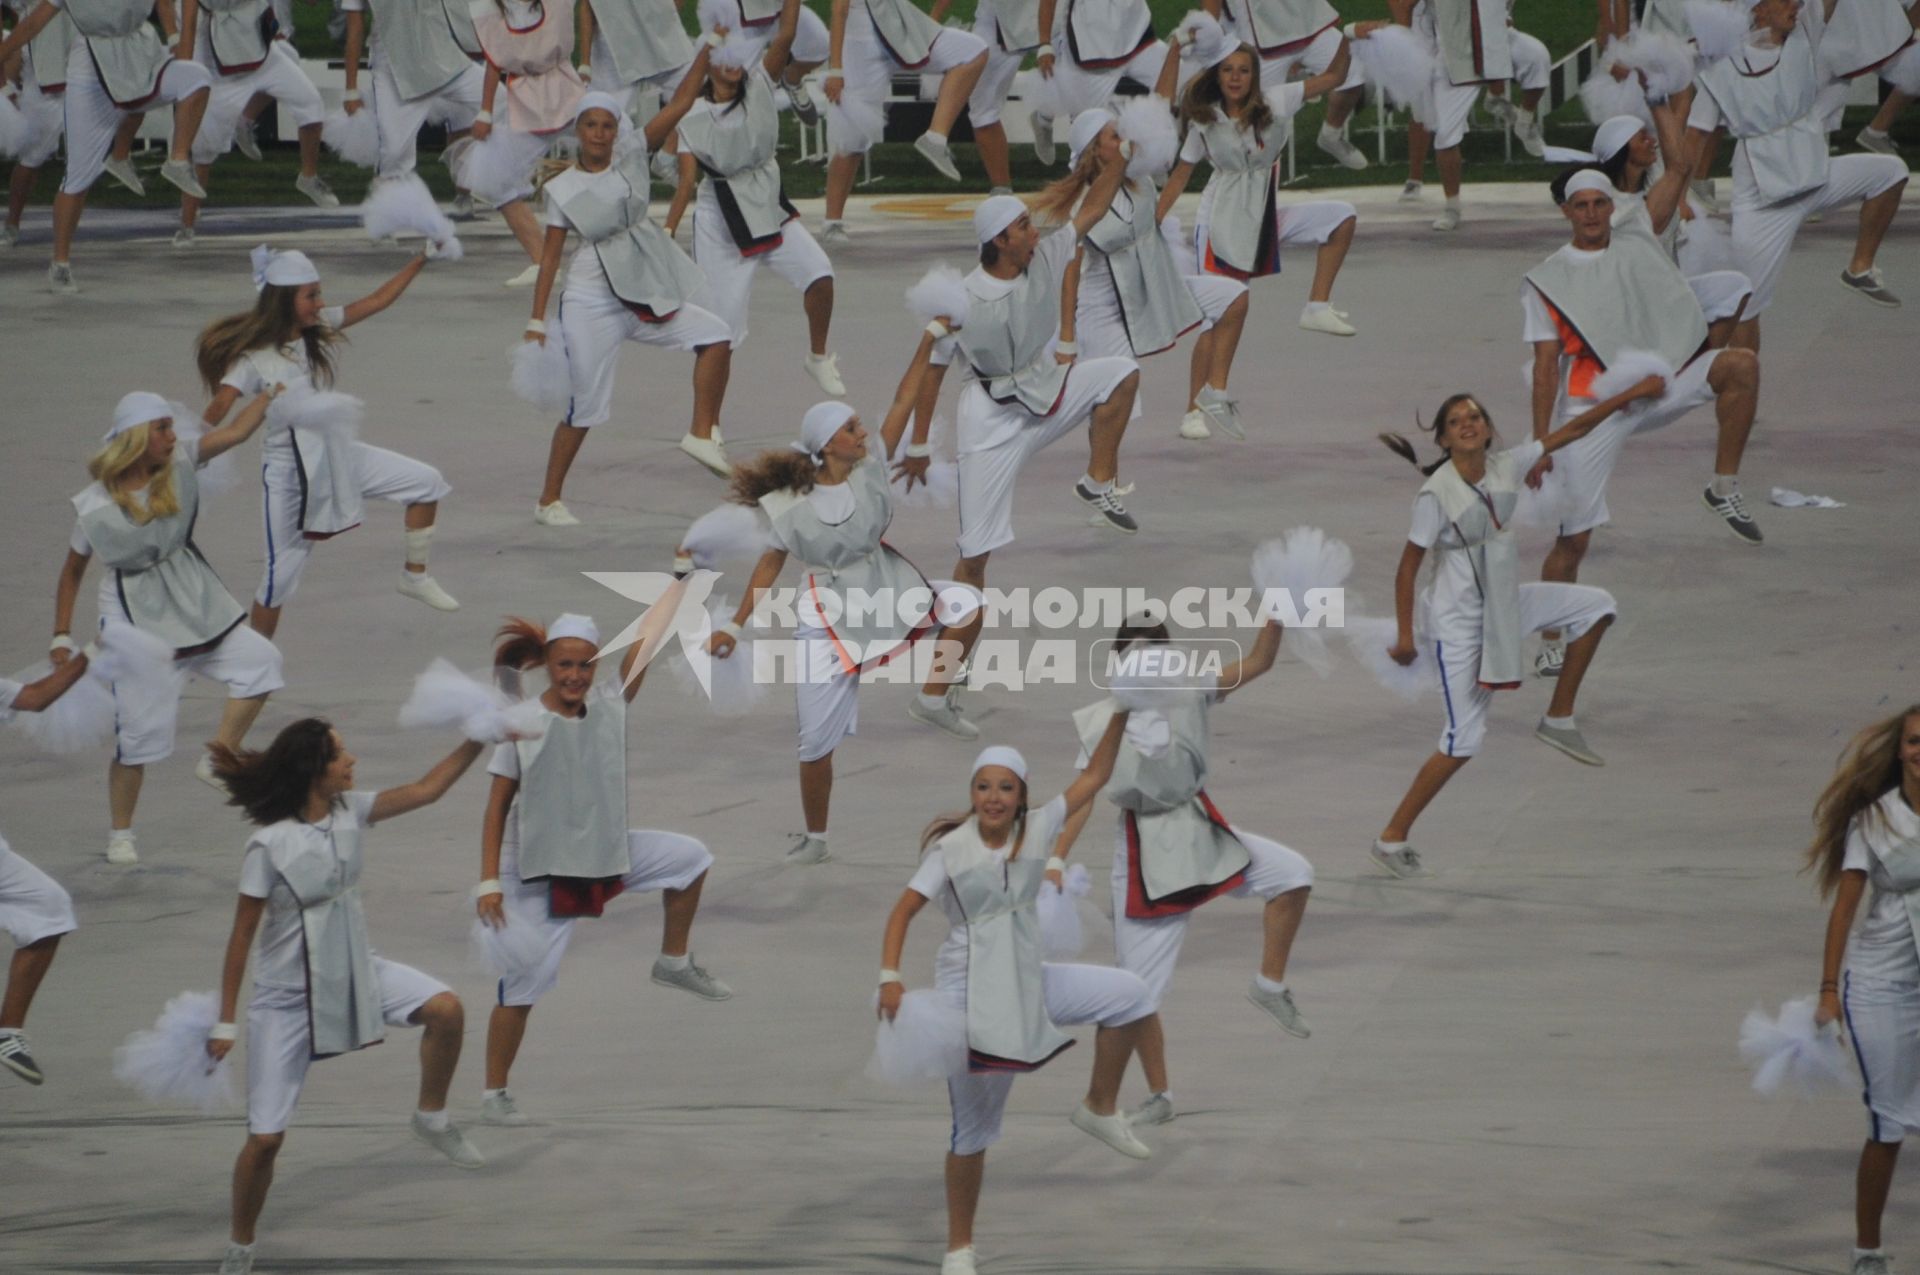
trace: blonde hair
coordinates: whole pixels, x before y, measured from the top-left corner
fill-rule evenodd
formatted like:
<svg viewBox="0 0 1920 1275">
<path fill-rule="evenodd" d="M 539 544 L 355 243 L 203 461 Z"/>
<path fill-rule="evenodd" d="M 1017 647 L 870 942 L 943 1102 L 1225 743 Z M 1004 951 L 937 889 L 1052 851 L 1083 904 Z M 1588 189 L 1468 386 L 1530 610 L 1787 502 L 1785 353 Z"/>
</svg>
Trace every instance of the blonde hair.
<svg viewBox="0 0 1920 1275">
<path fill-rule="evenodd" d="M 1881 796 L 1901 785 L 1900 742 L 1907 720 L 1920 715 L 1920 703 L 1913 704 L 1893 716 L 1870 725 L 1855 735 L 1841 755 L 1838 768 L 1814 806 L 1815 836 L 1806 853 L 1805 871 L 1814 872 L 1822 898 L 1836 890 L 1842 875 L 1847 835 L 1856 818 L 1884 822 L 1884 816 L 1876 807 Z"/>
<path fill-rule="evenodd" d="M 87 463 L 88 474 L 101 484 L 128 519 L 136 525 L 179 514 L 181 507 L 170 463 L 153 473 L 145 485 L 146 500 L 143 504 L 134 500 L 131 493 L 139 488 L 126 484 L 126 477 L 144 462 L 151 433 L 151 423 L 144 423 L 115 434 Z"/>
<path fill-rule="evenodd" d="M 1097 163 L 1096 140 L 1084 149 L 1078 161 L 1069 173 L 1046 186 L 1030 203 L 1031 213 L 1035 221 L 1050 225 L 1064 223 L 1083 195 L 1093 184 Z"/>
</svg>

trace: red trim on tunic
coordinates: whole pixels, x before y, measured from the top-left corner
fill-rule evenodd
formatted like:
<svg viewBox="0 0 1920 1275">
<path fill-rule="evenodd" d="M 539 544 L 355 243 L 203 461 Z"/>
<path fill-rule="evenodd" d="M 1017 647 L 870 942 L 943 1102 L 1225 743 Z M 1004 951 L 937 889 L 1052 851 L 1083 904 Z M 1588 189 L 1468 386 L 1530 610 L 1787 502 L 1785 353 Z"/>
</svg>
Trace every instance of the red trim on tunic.
<svg viewBox="0 0 1920 1275">
<path fill-rule="evenodd" d="M 1124 816 L 1127 858 L 1127 890 L 1125 913 L 1130 919 L 1155 919 L 1184 914 L 1225 893 L 1232 891 L 1244 883 L 1247 869 L 1243 868 L 1216 884 L 1194 886 L 1157 899 L 1147 897 L 1141 866 L 1141 846 L 1135 813 L 1129 810 Z M 1196 795 L 1210 824 L 1232 834 L 1231 826 L 1204 791 Z"/>
</svg>

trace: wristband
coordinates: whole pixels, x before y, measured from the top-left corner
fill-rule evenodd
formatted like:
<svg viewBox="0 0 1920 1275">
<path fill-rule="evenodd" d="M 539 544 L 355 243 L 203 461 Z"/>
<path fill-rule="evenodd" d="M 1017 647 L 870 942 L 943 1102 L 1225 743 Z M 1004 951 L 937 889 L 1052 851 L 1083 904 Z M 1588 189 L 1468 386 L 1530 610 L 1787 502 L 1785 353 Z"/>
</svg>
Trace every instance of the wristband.
<svg viewBox="0 0 1920 1275">
<path fill-rule="evenodd" d="M 1044 57 L 1051 57 L 1056 56 L 1053 46 L 1049 43 L 1044 43 L 1035 50 L 1035 58 Z"/>
<path fill-rule="evenodd" d="M 490 124 L 493 122 L 493 113 L 488 109 L 481 109 L 475 113 L 474 122 Z"/>
<path fill-rule="evenodd" d="M 62 632 L 54 635 L 49 644 L 49 652 L 63 650 L 71 652 L 80 649 L 68 633 Z"/>
<path fill-rule="evenodd" d="M 932 449 L 930 443 L 910 443 L 904 454 L 907 459 L 926 459 L 932 457 Z"/>
<path fill-rule="evenodd" d="M 717 49 L 725 43 L 725 39 L 716 31 L 707 31 L 703 37 L 703 42 L 711 49 Z"/>
<path fill-rule="evenodd" d="M 1044 871 L 1050 872 L 1057 871 L 1064 873 L 1067 866 L 1066 860 L 1059 855 L 1049 856 L 1045 864 Z"/>
<path fill-rule="evenodd" d="M 1078 351 L 1077 342 L 1073 341 L 1057 341 L 1055 348 L 1056 353 L 1070 355 L 1077 355 Z"/>
<path fill-rule="evenodd" d="M 237 1041 L 237 1025 L 233 1022 L 218 1022 L 208 1030 L 207 1039 L 218 1041 Z"/>
<path fill-rule="evenodd" d="M 100 648 L 97 642 L 90 642 L 78 652 L 90 662 L 97 660 L 100 652 Z"/>
<path fill-rule="evenodd" d="M 884 968 L 880 971 L 879 984 L 883 986 L 889 984 L 903 984 L 904 980 L 898 970 Z"/>
<path fill-rule="evenodd" d="M 473 890 L 473 897 L 477 900 L 493 894 L 504 894 L 500 880 L 496 879 L 487 879 L 479 883 Z"/>
<path fill-rule="evenodd" d="M 942 339 L 950 335 L 950 329 L 938 319 L 933 319 L 927 324 L 925 330 L 937 340 Z"/>
<path fill-rule="evenodd" d="M 583 63 L 577 69 L 577 73 L 582 80 L 588 82 L 592 81 L 592 72 L 590 64 Z"/>
<path fill-rule="evenodd" d="M 547 326 L 543 319 L 533 318 L 528 320 L 523 331 L 544 336 L 547 332 Z"/>
<path fill-rule="evenodd" d="M 726 635 L 737 640 L 741 632 L 741 625 L 733 621 L 728 621 L 718 626 L 716 632 Z"/>
<path fill-rule="evenodd" d="M 357 102 L 362 100 L 362 96 L 359 90 L 352 88 L 348 88 L 343 92 L 342 99 L 343 102 Z"/>
<path fill-rule="evenodd" d="M 844 74 L 842 68 L 830 67 L 822 76 L 823 81 L 832 80 L 844 80 Z"/>
<path fill-rule="evenodd" d="M 1838 991 L 1838 985 L 1837 981 L 1831 980 L 1825 980 L 1820 985 L 1820 991 L 1833 990 Z"/>
</svg>

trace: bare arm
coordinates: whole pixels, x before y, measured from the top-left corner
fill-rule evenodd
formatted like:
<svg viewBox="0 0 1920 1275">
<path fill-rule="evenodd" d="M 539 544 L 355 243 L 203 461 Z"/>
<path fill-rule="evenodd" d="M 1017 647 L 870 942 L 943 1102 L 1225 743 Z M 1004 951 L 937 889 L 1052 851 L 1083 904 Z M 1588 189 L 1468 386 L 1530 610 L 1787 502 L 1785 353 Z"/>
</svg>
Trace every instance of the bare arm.
<svg viewBox="0 0 1920 1275">
<path fill-rule="evenodd" d="M 823 81 L 823 87 L 830 101 L 838 103 L 844 87 L 844 80 L 841 72 L 844 65 L 843 52 L 850 9 L 851 0 L 833 0 L 830 15 L 830 52 L 828 62 L 828 73 Z"/>
<path fill-rule="evenodd" d="M 494 775 L 483 819 L 481 881 L 498 881 L 506 822 L 519 785 L 518 780 L 511 777 Z M 504 926 L 503 895 L 497 891 L 478 896 L 475 909 L 484 922 L 495 928 Z"/>
<path fill-rule="evenodd" d="M 660 149 L 673 134 L 679 123 L 697 99 L 700 88 L 705 82 L 711 48 L 702 41 L 688 70 L 672 96 L 646 125 L 643 131 L 647 148 L 651 151 Z"/>
<path fill-rule="evenodd" d="M 222 385 L 214 394 L 202 416 L 203 422 L 210 426 L 216 426 L 225 418 L 239 398 L 241 392 L 236 386 Z"/>
<path fill-rule="evenodd" d="M 1037 18 L 1037 27 L 1043 46 L 1050 43 L 1056 19 L 1057 0 L 1040 0 Z M 1041 71 L 1043 78 L 1051 78 L 1056 60 L 1055 54 L 1047 53 L 1039 56 L 1036 60 L 1037 69 Z"/>
<path fill-rule="evenodd" d="M 14 711 L 39 712 L 49 707 L 77 682 L 86 669 L 89 662 L 83 655 L 76 655 L 58 664 L 48 675 L 21 687 L 10 706 Z"/>
<path fill-rule="evenodd" d="M 688 205 L 695 195 L 698 176 L 698 164 L 692 155 L 682 152 L 678 158 L 678 182 L 664 222 L 664 228 L 669 236 L 674 235 Z"/>
<path fill-rule="evenodd" d="M 898 970 L 908 930 L 913 919 L 928 901 L 916 891 L 907 888 L 902 894 L 889 916 L 883 935 L 882 969 Z M 889 982 L 881 985 L 879 991 L 880 1001 L 878 1009 L 879 1016 L 890 1021 L 895 1017 L 904 994 L 904 984 Z"/>
<path fill-rule="evenodd" d="M 370 813 L 370 822 L 377 823 L 405 814 L 437 802 L 466 771 L 487 745 L 477 741 L 468 740 L 463 742 L 418 780 L 406 785 L 382 790 L 377 794 Z"/>
<path fill-rule="evenodd" d="M 222 972 L 219 1023 L 235 1023 L 238 999 L 245 976 L 249 955 L 267 900 L 240 894 L 223 962 Z M 217 1061 L 230 1053 L 236 1041 L 208 1039 L 206 1046 L 209 1056 Z"/>
<path fill-rule="evenodd" d="M 1868 874 L 1862 871 L 1849 870 L 1842 873 L 1830 914 L 1823 947 L 1822 977 L 1815 1023 L 1823 1025 L 1840 1018 L 1841 1012 L 1838 983 L 1847 945 L 1859 904 L 1868 880 Z"/>
<path fill-rule="evenodd" d="M 1083 236 L 1106 215 L 1125 180 L 1125 161 L 1118 161 L 1104 165 L 1096 175 L 1072 218 L 1072 223 L 1077 236 Z"/>
<path fill-rule="evenodd" d="M 1553 410 L 1558 398 L 1561 345 L 1558 340 L 1540 340 L 1533 343 L 1532 412 L 1533 436 L 1544 440 L 1551 430 Z"/>
<path fill-rule="evenodd" d="M 582 2 L 577 6 L 576 47 L 579 52 L 579 72 L 584 80 L 590 81 L 592 77 L 591 62 L 591 53 L 595 29 L 595 18 L 591 4 Z"/>
<path fill-rule="evenodd" d="M 181 14 L 178 46 L 182 59 L 190 59 L 194 57 L 199 5 L 197 0 L 181 0 Z"/>
<path fill-rule="evenodd" d="M 562 259 L 568 230 L 563 226 L 548 226 L 545 231 L 539 273 L 534 290 L 532 321 L 544 321 L 551 292 Z M 546 337 L 544 333 L 534 335 L 534 339 L 544 345 Z"/>
<path fill-rule="evenodd" d="M 245 441 L 260 427 L 273 400 L 284 390 L 284 386 L 276 384 L 254 397 L 231 422 L 208 431 L 199 439 L 198 460 L 202 465 Z"/>
<path fill-rule="evenodd" d="M 1113 714 L 1101 739 L 1090 755 L 1087 766 L 1078 773 L 1063 793 L 1069 815 L 1088 806 L 1111 776 L 1129 715 L 1128 710 L 1122 709 Z"/>
<path fill-rule="evenodd" d="M 158 21 L 162 31 L 165 43 L 171 46 L 177 46 L 180 29 L 179 20 L 173 8 L 172 0 L 156 0 L 151 7 L 151 11 Z M 191 57 L 192 50 L 189 46 L 186 56 Z M 194 0 L 186 0 L 190 5 Z"/>
<path fill-rule="evenodd" d="M 1390 17 L 1393 23 L 1405 27 L 1411 27 L 1413 23 L 1413 14 L 1417 0 L 1387 0 Z"/>
<path fill-rule="evenodd" d="M 396 302 L 425 267 L 427 259 L 424 253 L 415 256 L 388 280 L 373 292 L 343 307 L 342 328 L 350 327 L 382 312 Z"/>
<path fill-rule="evenodd" d="M 1077 244 L 1074 254 L 1062 276 L 1061 295 L 1062 313 L 1058 340 L 1063 343 L 1073 343 L 1075 339 L 1075 324 L 1077 308 L 1077 298 L 1083 251 Z M 1055 357 L 1062 362 L 1072 362 L 1075 356 L 1058 352 Z"/>
<path fill-rule="evenodd" d="M 778 578 L 787 558 L 787 550 L 775 547 L 766 550 L 757 561 L 749 581 L 744 598 L 736 609 L 732 622 L 735 626 L 744 626 L 765 594 Z M 709 639 L 709 651 L 718 658 L 726 658 L 736 648 L 737 640 L 732 634 L 716 631 Z"/>
<path fill-rule="evenodd" d="M 54 635 L 70 635 L 73 611 L 83 577 L 91 556 L 77 553 L 70 547 L 57 579 Z M 71 652 L 57 650 L 50 653 L 50 658 L 57 667 L 71 658 Z"/>
<path fill-rule="evenodd" d="M 1223 667 L 1219 676 L 1217 698 L 1223 699 L 1229 694 L 1269 671 L 1275 662 L 1284 631 L 1280 621 L 1269 618 L 1263 626 L 1250 651 L 1238 661 Z"/>
<path fill-rule="evenodd" d="M 500 74 L 496 66 L 489 60 L 484 71 L 481 108 L 490 115 L 500 82 Z M 491 125 L 489 121 L 476 120 L 471 128 L 476 141 L 483 140 L 491 133 Z"/>
<path fill-rule="evenodd" d="M 41 3 L 15 25 L 11 33 L 4 39 L 0 39 L 0 63 L 8 60 L 44 29 L 58 11 L 50 4 Z"/>
<path fill-rule="evenodd" d="M 1161 191 L 1156 211 L 1156 221 L 1164 222 L 1177 200 L 1184 192 L 1194 170 L 1194 164 L 1181 159 L 1171 170 Z"/>
<path fill-rule="evenodd" d="M 1410 541 L 1404 546 L 1402 557 L 1395 575 L 1395 609 L 1397 628 L 1397 641 L 1393 651 L 1395 659 L 1402 664 L 1410 663 L 1415 656 L 1413 625 L 1418 574 L 1426 553 L 1425 548 Z"/>
<path fill-rule="evenodd" d="M 351 10 L 346 13 L 345 42 L 343 63 L 344 75 L 344 87 L 347 93 L 357 93 L 357 80 L 365 43 L 365 27 L 366 15 L 364 10 Z M 344 104 L 345 114 L 354 114 L 364 105 L 358 98 L 350 98 Z"/>
<path fill-rule="evenodd" d="M 1162 71 L 1153 88 L 1155 94 L 1171 102 L 1175 99 L 1179 83 L 1181 57 L 1184 46 L 1181 40 L 1176 38 L 1170 38 L 1166 41 L 1167 47 L 1167 54 L 1163 62 Z"/>
<path fill-rule="evenodd" d="M 1647 191 L 1646 206 L 1656 234 L 1664 232 L 1683 199 L 1691 173 L 1691 149 L 1687 144 L 1679 97 L 1679 95 L 1651 108 L 1662 156 L 1666 166 L 1661 178 Z"/>
<path fill-rule="evenodd" d="M 1092 802 L 1074 809 L 1070 809 L 1052 849 L 1051 856 L 1063 859 L 1067 858 L 1093 811 Z"/>
<path fill-rule="evenodd" d="M 1616 412 L 1639 400 L 1657 398 L 1666 391 L 1666 380 L 1658 376 L 1648 376 L 1628 389 L 1593 406 L 1541 440 L 1546 453 L 1551 453 L 1583 437 Z"/>
<path fill-rule="evenodd" d="M 880 430 L 886 456 L 894 455 L 907 425 L 913 415 L 929 366 L 936 339 L 931 332 L 923 330 L 920 341 L 908 368 L 896 388 L 896 392 Z M 913 441 L 917 445 L 925 445 L 931 422 L 924 420 L 918 423 Z"/>
</svg>

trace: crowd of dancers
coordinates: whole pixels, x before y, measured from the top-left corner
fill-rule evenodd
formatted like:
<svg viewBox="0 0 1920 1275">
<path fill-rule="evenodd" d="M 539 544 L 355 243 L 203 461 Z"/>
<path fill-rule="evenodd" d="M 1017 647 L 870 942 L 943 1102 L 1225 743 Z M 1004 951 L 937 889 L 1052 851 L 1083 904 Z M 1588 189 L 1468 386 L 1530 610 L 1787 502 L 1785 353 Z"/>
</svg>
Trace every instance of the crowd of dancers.
<svg viewBox="0 0 1920 1275">
<path fill-rule="evenodd" d="M 1374 629 L 1370 661 L 1383 681 L 1441 690 L 1440 740 L 1371 844 L 1371 860 L 1398 879 L 1426 875 L 1412 825 L 1482 744 L 1494 693 L 1537 675 L 1554 686 L 1535 737 L 1577 762 L 1604 764 L 1575 719 L 1576 696 L 1618 609 L 1614 594 L 1577 579 L 1622 446 L 1707 408 L 1716 428 L 1700 501 L 1741 546 L 1763 543 L 1739 477 L 1761 390 L 1760 329 L 1799 226 L 1815 214 L 1858 204 L 1858 234 L 1838 281 L 1868 303 L 1900 304 L 1875 260 L 1908 181 L 1878 116 L 1855 155 L 1828 153 L 1847 79 L 1877 72 L 1905 84 L 1920 50 L 1896 0 L 1598 1 L 1603 59 L 1589 100 L 1622 103 L 1579 152 L 1546 149 L 1538 117 L 1546 54 L 1497 0 L 1391 0 L 1394 19 L 1345 27 L 1325 0 L 1212 0 L 1160 39 L 1143 1 L 983 0 L 970 33 L 899 0 L 835 0 L 829 24 L 791 0 L 705 0 L 695 38 L 664 0 L 345 0 L 347 99 L 333 122 L 259 0 L 37 0 L 0 45 L 14 91 L 12 241 L 34 172 L 66 137 L 49 281 L 73 291 L 70 251 L 89 185 L 123 161 L 139 112 L 172 103 L 175 134 L 160 176 L 181 189 L 184 247 L 216 158 L 250 139 L 264 97 L 288 111 L 301 139 L 301 192 L 331 206 L 315 164 L 323 133 L 361 128 L 378 200 L 412 187 L 419 130 L 443 122 L 461 198 L 493 205 L 526 253 L 530 298 L 515 386 L 558 412 L 533 518 L 549 529 L 577 526 L 563 487 L 590 430 L 615 416 L 615 369 L 628 341 L 693 354 L 693 406 L 680 451 L 725 482 L 733 514 L 700 520 L 675 549 L 673 594 L 613 640 L 586 614 L 493 622 L 498 689 L 449 679 L 414 693 L 466 739 L 412 783 L 358 785 L 349 741 L 322 717 L 302 718 L 249 748 L 249 728 L 287 674 L 273 636 L 317 549 L 360 525 L 372 498 L 404 507 L 399 593 L 443 613 L 461 605 L 428 571 L 438 509 L 452 489 L 437 467 L 359 439 L 357 402 L 335 389 L 342 332 L 396 306 L 424 269 L 463 269 L 448 220 L 403 213 L 428 246 L 370 295 L 333 306 L 307 254 L 255 249 L 252 305 L 204 325 L 194 355 L 207 403 L 197 417 L 147 390 L 121 397 L 88 468 L 56 590 L 49 666 L 25 684 L 0 680 L 0 711 L 78 720 L 85 695 L 110 695 L 107 861 L 140 862 L 135 822 L 145 769 L 171 755 L 187 675 L 224 683 L 229 698 L 195 773 L 251 822 L 214 1015 L 191 1044 L 211 1069 L 246 1035 L 247 1138 L 235 1166 L 226 1275 L 253 1270 L 256 1229 L 309 1064 L 421 1027 L 418 1137 L 463 1169 L 485 1161 L 447 1112 L 465 1010 L 445 982 L 374 953 L 356 891 L 368 832 L 446 795 L 485 752 L 489 779 L 473 903 L 500 978 L 487 1028 L 480 1121 L 525 1124 L 508 1083 L 535 1001 L 554 988 L 575 927 L 621 894 L 658 892 L 664 916 L 653 982 L 717 1003 L 733 993 L 693 956 L 692 933 L 714 854 L 689 834 L 629 827 L 627 716 L 680 592 L 715 563 L 715 526 L 745 519 L 754 563 L 747 592 L 706 639 L 713 660 L 741 660 L 758 605 L 792 560 L 806 578 L 797 620 L 798 869 L 830 859 L 834 754 L 857 730 L 861 674 L 926 642 L 939 653 L 904 711 L 962 741 L 983 733 L 960 705 L 990 559 L 1012 551 L 1014 489 L 1038 450 L 1080 434 L 1088 461 L 1071 494 L 1108 533 L 1138 532 L 1119 467 L 1152 359 L 1194 334 L 1177 435 L 1247 437 L 1231 379 L 1259 281 L 1291 245 L 1315 258 L 1301 329 L 1340 338 L 1357 331 L 1333 295 L 1360 218 L 1350 202 L 1282 198 L 1279 165 L 1304 102 L 1327 100 L 1317 146 L 1350 169 L 1367 164 L 1343 131 L 1367 83 L 1416 106 L 1415 177 L 1432 141 L 1446 195 L 1436 231 L 1460 225 L 1461 136 L 1482 93 L 1529 148 L 1566 164 L 1552 185 L 1568 241 L 1516 278 L 1532 383 L 1525 442 L 1508 443 L 1479 397 L 1455 393 L 1431 418 L 1432 461 L 1398 435 L 1383 441 L 1421 471 L 1388 619 Z M 1159 1015 L 1193 914 L 1217 897 L 1261 899 L 1261 942 L 1247 998 L 1287 1034 L 1311 1035 L 1287 973 L 1315 876 L 1304 855 L 1228 820 L 1208 790 L 1210 713 L 1276 663 L 1284 627 L 1268 618 L 1243 657 L 1202 689 L 1124 689 L 1072 715 L 1080 750 L 1058 797 L 1036 798 L 1023 754 L 993 743 L 965 771 L 965 798 L 923 830 L 921 859 L 883 928 L 877 1006 L 895 1051 L 939 1053 L 952 1107 L 945 1275 L 974 1271 L 973 1220 L 1013 1077 L 1054 1060 L 1075 1024 L 1097 1024 L 1089 1085 L 1071 1123 L 1126 1157 L 1152 1155 L 1140 1133 L 1177 1116 Z M 1869 1094 L 1855 1275 L 1885 1271 L 1878 1223 L 1904 1128 L 1919 1124 L 1920 708 L 1864 733 L 1820 803 L 1812 862 L 1835 902 L 1818 1013 L 1848 1020 Z M 872 430 L 841 396 L 830 248 L 853 253 L 843 209 L 892 75 L 906 69 L 942 76 L 921 156 L 957 177 L 948 132 L 967 110 L 994 192 L 972 210 L 977 268 L 930 275 L 908 295 L 920 331 L 887 411 Z M 793 446 L 735 460 L 720 427 L 761 264 L 800 291 L 809 338 L 803 371 L 827 398 L 799 415 Z M 17 943 L 0 1012 L 0 1065 L 34 1085 L 47 1080 L 22 1029 L 36 989 L 76 920 L 62 887 L 0 842 L 0 923 Z M 249 607 L 230 595 L 194 537 L 202 470 L 260 434 L 265 571 Z M 1040 913 L 1064 894 L 1070 859 L 1102 790 L 1115 805 L 1111 967 L 1047 960 Z M 781 111 L 826 118 L 833 145 L 825 221 L 814 235 L 784 195 L 776 145 Z M 960 526 L 951 576 L 933 581 L 882 539 L 903 501 L 949 482 Z M 1013 194 L 1002 110 L 1029 54 L 1045 83 L 1029 100 L 1043 161 L 1066 134 L 1066 174 L 1024 198 Z M 910 923 L 932 901 L 948 920 L 929 993 L 908 993 L 901 960 Z M 1538 580 L 1523 581 L 1513 523 L 1530 501 L 1556 529 Z M 932 408 L 954 366 L 961 368 L 954 461 L 935 456 Z M 1733 139 L 1732 190 L 1723 219 L 1703 183 L 1720 137 Z M 1116 649 L 1178 643 L 1162 615 L 1127 615 Z M 1209 173 L 1191 228 L 1173 210 L 1202 163 Z M 875 617 L 848 602 L 875 591 L 920 601 Z M 93 559 L 102 567 L 93 630 L 76 608 Z M 1130 1110 L 1119 1095 L 1136 1056 L 1148 1091 Z M 676 186 L 662 224 L 650 211 L 655 181 Z M 691 255 L 673 238 L 691 211 Z"/>
</svg>

